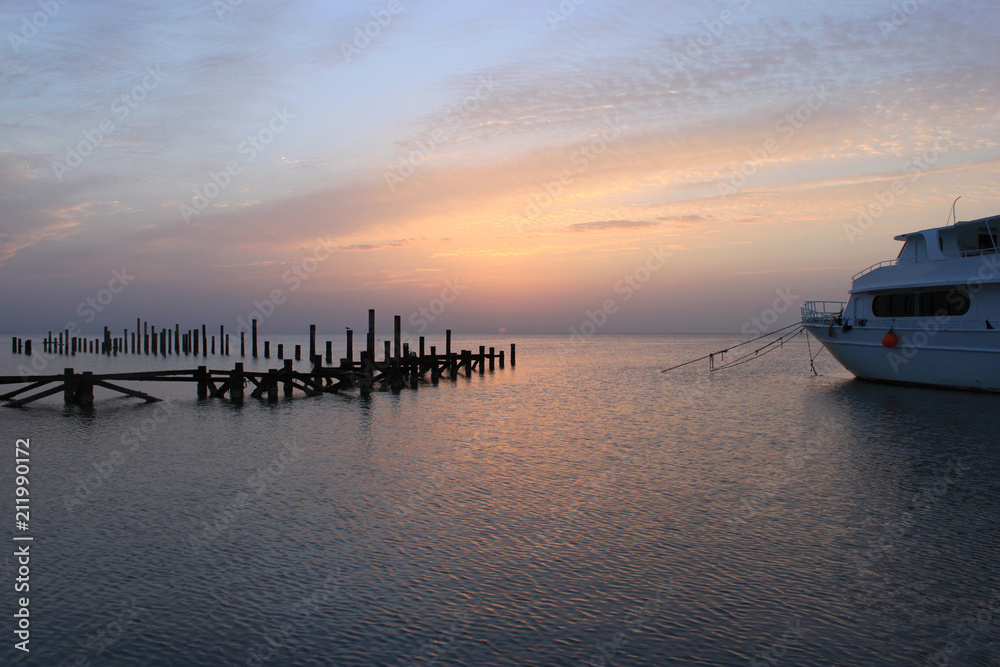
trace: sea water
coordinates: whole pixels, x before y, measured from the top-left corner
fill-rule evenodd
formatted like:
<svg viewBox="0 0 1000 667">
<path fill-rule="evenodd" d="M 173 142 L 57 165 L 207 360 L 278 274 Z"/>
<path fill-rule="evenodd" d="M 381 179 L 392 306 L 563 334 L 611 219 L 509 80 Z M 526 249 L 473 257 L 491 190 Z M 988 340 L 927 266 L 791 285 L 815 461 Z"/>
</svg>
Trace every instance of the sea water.
<svg viewBox="0 0 1000 667">
<path fill-rule="evenodd" d="M 6 500 L 0 663 L 39 665 L 750 665 L 1000 664 L 1000 442 L 996 425 L 1000 396 L 866 383 L 854 379 L 823 354 L 813 376 L 803 336 L 750 364 L 710 374 L 707 360 L 661 375 L 660 369 L 733 345 L 739 339 L 725 336 L 467 337 L 474 345 L 517 343 L 517 366 L 403 392 L 283 398 L 274 406 L 261 401 L 198 400 L 193 384 L 122 383 L 166 400 L 151 405 L 98 388 L 93 410 L 62 406 L 61 394 L 20 409 L 0 409 L 0 492 Z M 77 356 L 52 359 L 46 373 L 195 367 L 230 368 L 237 357 L 178 358 Z M 20 533 L 15 525 L 15 442 L 30 439 L 30 528 Z M 14 592 L 19 570 L 16 536 L 30 534 L 30 592 Z M 30 654 L 15 649 L 19 597 L 30 597 Z M 0 373 L 12 374 L 25 359 L 3 352 Z M 280 361 L 245 359 L 248 368 L 279 367 Z"/>
</svg>

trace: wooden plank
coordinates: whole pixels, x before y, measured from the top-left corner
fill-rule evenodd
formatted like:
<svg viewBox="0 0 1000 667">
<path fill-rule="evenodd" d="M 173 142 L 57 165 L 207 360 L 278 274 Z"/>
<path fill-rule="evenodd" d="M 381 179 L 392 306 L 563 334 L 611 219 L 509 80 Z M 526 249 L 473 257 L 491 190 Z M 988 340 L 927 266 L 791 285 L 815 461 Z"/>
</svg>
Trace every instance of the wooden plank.
<svg viewBox="0 0 1000 667">
<path fill-rule="evenodd" d="M 3 395 L 0 395 L 0 400 L 9 400 L 17 395 L 28 391 L 32 391 L 46 385 L 53 381 L 57 381 L 61 379 L 61 376 L 53 376 L 54 379 L 42 380 Z"/>
<path fill-rule="evenodd" d="M 5 407 L 20 407 L 45 397 L 53 395 L 66 390 L 66 384 L 61 384 L 57 386 L 23 399 L 14 400 L 8 403 Z"/>
<path fill-rule="evenodd" d="M 145 400 L 147 402 L 159 402 L 162 400 L 145 393 L 116 385 L 112 383 L 101 380 L 95 380 L 94 385 L 100 386 L 108 389 L 122 393 L 127 395 Z"/>
<path fill-rule="evenodd" d="M 17 384 L 26 383 L 34 381 L 40 382 L 44 381 L 45 382 L 58 381 L 64 379 L 62 374 L 57 375 L 16 376 L 0 376 L 0 385 L 7 384 Z"/>
</svg>

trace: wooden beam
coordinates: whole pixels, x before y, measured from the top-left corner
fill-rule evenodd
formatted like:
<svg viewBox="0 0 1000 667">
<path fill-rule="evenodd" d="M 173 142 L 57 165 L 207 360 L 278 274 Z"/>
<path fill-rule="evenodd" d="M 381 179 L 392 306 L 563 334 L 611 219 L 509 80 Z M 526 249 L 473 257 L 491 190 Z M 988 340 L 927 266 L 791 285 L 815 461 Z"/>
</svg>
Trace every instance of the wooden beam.
<svg viewBox="0 0 1000 667">
<path fill-rule="evenodd" d="M 138 391 L 119 386 L 103 380 L 95 380 L 93 384 L 99 386 L 128 395 L 134 397 L 142 399 L 149 403 L 154 402 L 160 402 L 162 399 L 157 398 L 143 392 Z"/>
<path fill-rule="evenodd" d="M 5 407 L 20 407 L 45 397 L 53 395 L 65 390 L 67 385 L 61 384 L 57 386 L 31 396 L 22 399 L 10 401 Z"/>
</svg>

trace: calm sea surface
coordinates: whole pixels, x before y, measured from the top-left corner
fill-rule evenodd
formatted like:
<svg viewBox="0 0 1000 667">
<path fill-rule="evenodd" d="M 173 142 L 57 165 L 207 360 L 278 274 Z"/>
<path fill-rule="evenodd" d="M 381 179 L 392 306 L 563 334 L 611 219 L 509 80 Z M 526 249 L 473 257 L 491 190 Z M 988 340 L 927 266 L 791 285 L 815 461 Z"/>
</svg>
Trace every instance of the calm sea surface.
<svg viewBox="0 0 1000 667">
<path fill-rule="evenodd" d="M 192 384 L 131 385 L 167 400 L 153 405 L 99 391 L 92 413 L 62 406 L 60 395 L 21 409 L 0 409 L 0 482 L 8 540 L 14 536 L 14 439 L 31 438 L 30 655 L 14 650 L 14 541 L 4 551 L 0 663 L 42 665 L 877 665 L 999 665 L 1000 654 L 1000 396 L 862 383 L 821 355 L 813 378 L 803 337 L 755 363 L 710 375 L 704 362 L 664 375 L 657 370 L 738 342 L 726 336 L 597 336 L 565 355 L 566 337 L 457 337 L 456 345 L 518 343 L 518 367 L 405 392 L 284 399 L 274 407 L 249 398 L 243 406 L 196 398 Z M 192 367 L 206 361 L 84 357 L 56 359 L 46 371 Z M 0 373 L 14 373 L 18 362 L 4 343 Z M 210 367 L 231 367 L 233 358 L 209 358 Z"/>
</svg>

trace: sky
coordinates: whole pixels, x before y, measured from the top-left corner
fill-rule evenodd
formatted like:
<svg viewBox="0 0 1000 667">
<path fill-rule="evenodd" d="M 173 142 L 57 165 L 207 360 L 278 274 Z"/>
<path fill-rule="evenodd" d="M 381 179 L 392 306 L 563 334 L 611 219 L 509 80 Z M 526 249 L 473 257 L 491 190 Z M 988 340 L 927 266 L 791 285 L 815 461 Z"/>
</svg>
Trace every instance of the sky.
<svg viewBox="0 0 1000 667">
<path fill-rule="evenodd" d="M 394 313 L 420 332 L 572 333 L 588 321 L 598 333 L 737 333 L 794 321 L 804 299 L 844 300 L 855 272 L 898 253 L 897 234 L 946 224 L 956 196 L 959 220 L 1000 213 L 1000 89 L 995 85 L 1000 19 L 993 4 L 960 0 L 642 2 L 609 0 L 316 2 L 239 0 L 159 3 L 106 0 L 6 0 L 0 11 L 0 331 L 41 332 L 76 322 L 84 332 L 133 324 L 138 317 L 166 326 L 228 325 L 257 316 L 264 332 L 302 332 L 310 322 L 330 331 L 365 327 L 367 308 L 377 308 L 383 330 Z"/>
</svg>

